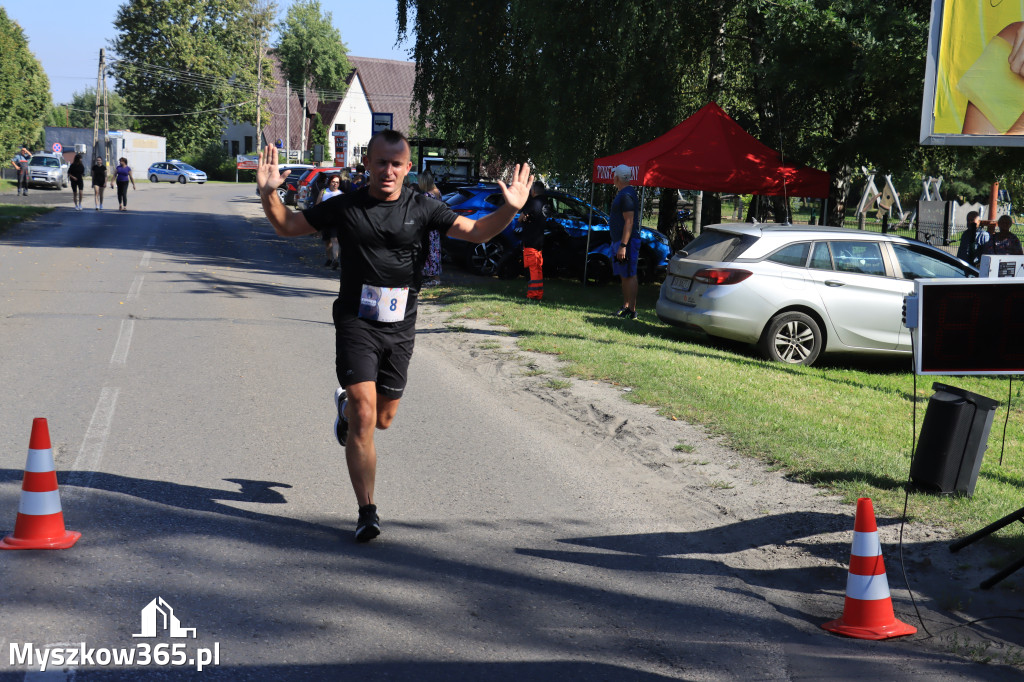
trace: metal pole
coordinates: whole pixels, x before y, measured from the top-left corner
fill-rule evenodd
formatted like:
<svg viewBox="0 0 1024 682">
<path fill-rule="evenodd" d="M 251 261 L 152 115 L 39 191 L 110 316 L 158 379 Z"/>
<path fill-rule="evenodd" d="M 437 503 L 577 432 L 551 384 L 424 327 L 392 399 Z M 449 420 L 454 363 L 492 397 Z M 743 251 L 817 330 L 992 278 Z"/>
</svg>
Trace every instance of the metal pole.
<svg viewBox="0 0 1024 682">
<path fill-rule="evenodd" d="M 102 47 L 99 52 L 99 60 L 96 91 L 96 96 L 94 112 L 94 123 L 92 153 L 92 161 L 94 164 L 97 157 L 97 148 L 99 140 L 98 134 L 99 124 L 99 115 L 101 103 L 101 87 L 103 79 L 104 65 L 104 50 Z"/>
<path fill-rule="evenodd" d="M 593 213 L 594 191 L 595 190 L 593 180 L 592 182 L 592 190 L 590 200 L 590 204 L 588 208 L 588 217 L 587 236 L 585 252 L 584 256 L 585 260 L 584 267 L 583 286 L 587 287 L 587 277 L 589 258 L 589 248 Z"/>
<path fill-rule="evenodd" d="M 285 163 L 290 162 L 290 82 L 286 80 L 286 137 L 285 144 L 286 156 Z"/>
</svg>

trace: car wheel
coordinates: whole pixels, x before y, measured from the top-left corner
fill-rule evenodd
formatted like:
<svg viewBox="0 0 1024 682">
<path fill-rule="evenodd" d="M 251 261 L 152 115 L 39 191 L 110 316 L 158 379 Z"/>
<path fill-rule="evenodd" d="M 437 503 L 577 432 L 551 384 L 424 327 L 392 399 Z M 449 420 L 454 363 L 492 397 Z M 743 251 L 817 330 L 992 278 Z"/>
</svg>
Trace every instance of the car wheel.
<svg viewBox="0 0 1024 682">
<path fill-rule="evenodd" d="M 586 284 L 593 284 L 599 286 L 607 285 L 611 281 L 612 275 L 612 270 L 610 261 L 606 258 L 600 255 L 592 255 L 587 259 L 586 276 Z"/>
<path fill-rule="evenodd" d="M 522 253 L 510 249 L 505 254 L 497 266 L 496 273 L 498 278 L 504 280 L 509 280 L 516 279 L 524 275 L 525 271 L 522 260 Z"/>
<path fill-rule="evenodd" d="M 156 183 L 158 182 L 158 178 L 156 174 L 152 174 L 148 177 L 151 183 Z"/>
<path fill-rule="evenodd" d="M 486 243 L 475 245 L 470 256 L 470 268 L 474 273 L 489 276 L 494 275 L 507 249 L 503 241 L 497 239 Z"/>
<path fill-rule="evenodd" d="M 770 321 L 760 342 L 761 351 L 768 360 L 790 364 L 800 364 L 810 366 L 816 361 L 823 347 L 823 335 L 816 321 L 805 313 L 789 312 L 777 315 Z"/>
<path fill-rule="evenodd" d="M 179 175 L 177 180 L 179 184 L 186 184 L 186 180 L 185 176 L 181 175 Z"/>
<path fill-rule="evenodd" d="M 282 204 L 287 204 L 287 191 L 284 187 L 279 187 L 276 191 Z"/>
</svg>

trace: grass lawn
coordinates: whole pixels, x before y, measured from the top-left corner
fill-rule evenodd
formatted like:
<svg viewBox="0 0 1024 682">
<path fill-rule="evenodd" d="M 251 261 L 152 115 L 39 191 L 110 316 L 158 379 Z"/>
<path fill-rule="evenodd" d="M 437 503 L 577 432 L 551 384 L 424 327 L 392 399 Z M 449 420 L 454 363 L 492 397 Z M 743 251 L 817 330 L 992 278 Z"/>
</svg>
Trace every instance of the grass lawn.
<svg viewBox="0 0 1024 682">
<path fill-rule="evenodd" d="M 919 433 L 934 380 L 1000 400 L 973 498 L 950 497 L 911 492 L 908 517 L 948 528 L 960 535 L 975 531 L 1024 505 L 1024 424 L 1020 383 L 1013 384 L 1013 404 L 1007 424 L 1003 463 L 999 465 L 1009 383 L 1008 378 L 975 377 L 918 377 L 916 389 L 909 356 L 894 358 L 826 357 L 821 366 L 810 368 L 767 363 L 749 346 L 719 342 L 662 323 L 654 314 L 658 285 L 641 285 L 638 321 L 622 321 L 611 314 L 622 304 L 618 286 L 586 287 L 569 280 L 545 281 L 544 305 L 524 305 L 526 282 L 492 280 L 475 281 L 425 292 L 424 298 L 446 306 L 459 317 L 486 318 L 513 331 L 522 349 L 557 354 L 564 362 L 564 375 L 632 387 L 626 399 L 654 406 L 667 418 L 688 420 L 725 437 L 734 449 L 784 470 L 795 480 L 817 485 L 850 501 L 863 496 L 872 498 L 877 509 L 896 516 L 902 513 L 912 453 L 912 415 L 916 397 L 916 429 Z M 1024 547 L 1024 524 L 1011 524 L 996 535 Z"/>
<path fill-rule="evenodd" d="M 11 225 L 33 217 L 51 212 L 54 208 L 50 207 L 22 206 L 0 203 L 0 235 L 2 235 Z"/>
</svg>

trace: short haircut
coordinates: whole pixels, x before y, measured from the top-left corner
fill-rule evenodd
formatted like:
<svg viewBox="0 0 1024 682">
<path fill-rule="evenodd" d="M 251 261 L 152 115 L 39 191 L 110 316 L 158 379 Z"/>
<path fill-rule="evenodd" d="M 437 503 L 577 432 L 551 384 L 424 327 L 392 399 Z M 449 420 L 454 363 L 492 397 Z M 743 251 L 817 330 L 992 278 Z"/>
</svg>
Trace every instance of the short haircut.
<svg viewBox="0 0 1024 682">
<path fill-rule="evenodd" d="M 546 190 L 545 183 L 541 180 L 535 180 L 532 187 L 535 191 L 542 192 Z"/>
<path fill-rule="evenodd" d="M 998 218 L 997 222 L 997 226 L 1006 230 L 1009 231 L 1013 224 L 1012 217 L 1008 214 L 1004 214 Z"/>
<path fill-rule="evenodd" d="M 969 211 L 966 216 L 966 223 L 968 226 L 971 225 L 974 219 L 979 217 L 979 212 L 975 211 Z"/>
<path fill-rule="evenodd" d="M 367 158 L 372 158 L 372 148 L 377 140 L 381 140 L 383 143 L 391 145 L 399 143 L 403 143 L 409 148 L 409 144 L 407 139 L 401 132 L 389 129 L 378 132 L 372 135 L 367 145 Z"/>
</svg>

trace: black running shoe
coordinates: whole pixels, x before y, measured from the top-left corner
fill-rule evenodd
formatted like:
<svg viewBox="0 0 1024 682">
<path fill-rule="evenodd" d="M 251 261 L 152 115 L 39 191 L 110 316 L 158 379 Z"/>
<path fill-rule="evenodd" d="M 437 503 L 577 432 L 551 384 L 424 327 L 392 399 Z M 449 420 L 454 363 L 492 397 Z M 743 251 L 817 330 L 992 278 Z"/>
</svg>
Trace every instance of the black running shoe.
<svg viewBox="0 0 1024 682">
<path fill-rule="evenodd" d="M 346 447 L 349 423 L 342 413 L 344 403 L 346 399 L 346 391 L 339 387 L 335 391 L 334 400 L 338 414 L 334 424 L 334 432 L 339 443 L 342 447 Z"/>
<path fill-rule="evenodd" d="M 366 542 L 377 537 L 380 533 L 379 517 L 376 512 L 376 506 L 372 504 L 359 507 L 359 512 L 355 536 L 356 542 Z"/>
<path fill-rule="evenodd" d="M 626 319 L 632 320 L 636 320 L 638 316 L 636 310 L 629 310 L 622 316 Z"/>
<path fill-rule="evenodd" d="M 630 311 L 626 306 L 624 306 L 618 310 L 615 314 L 618 317 L 627 317 Z"/>
</svg>

